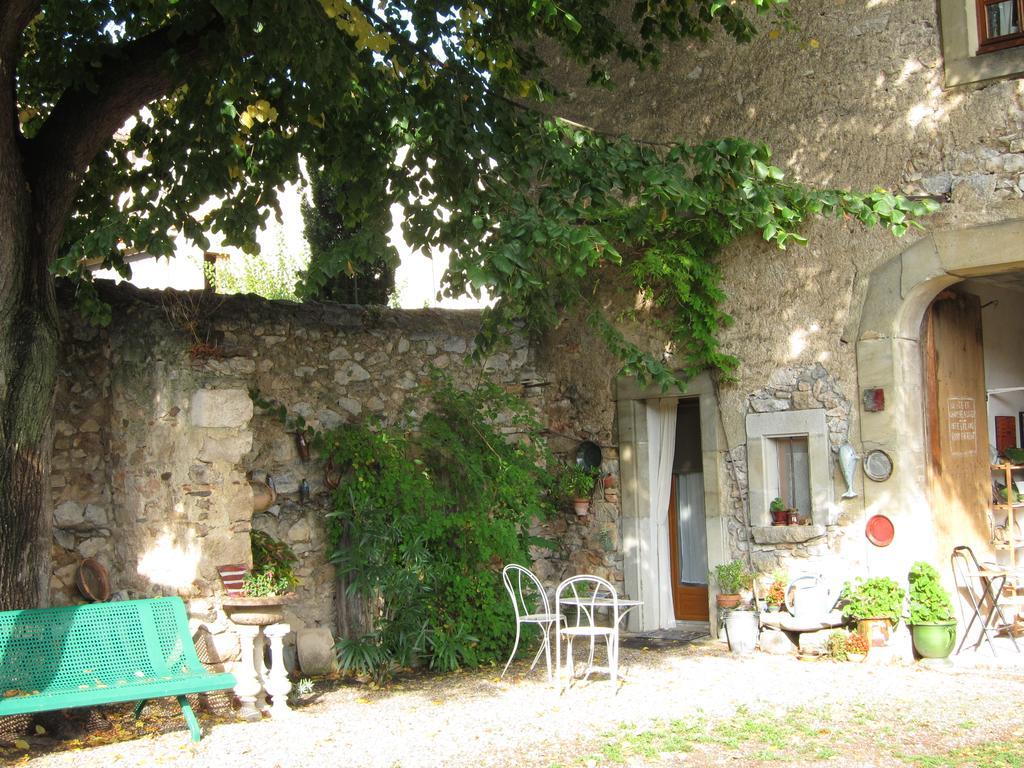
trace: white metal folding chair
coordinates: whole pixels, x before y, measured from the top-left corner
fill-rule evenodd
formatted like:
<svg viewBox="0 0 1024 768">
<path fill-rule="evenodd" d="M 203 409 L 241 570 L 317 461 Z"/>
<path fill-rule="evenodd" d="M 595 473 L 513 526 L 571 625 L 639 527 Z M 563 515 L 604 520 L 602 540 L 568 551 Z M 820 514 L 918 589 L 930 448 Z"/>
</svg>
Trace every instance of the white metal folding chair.
<svg viewBox="0 0 1024 768">
<path fill-rule="evenodd" d="M 575 609 L 575 620 L 567 620 L 566 626 L 559 628 L 556 639 L 556 666 L 560 672 L 562 638 L 566 640 L 566 657 L 570 680 L 574 671 L 572 646 L 574 638 L 581 637 L 589 640 L 589 655 L 584 680 L 595 669 L 593 664 L 596 640 L 602 636 L 606 643 L 609 676 L 613 683 L 617 680 L 620 611 L 618 595 L 611 583 L 601 577 L 590 575 L 578 575 L 565 580 L 556 589 L 555 612 L 561 614 L 569 608 Z M 605 625 L 598 623 L 599 612 L 607 611 L 609 624 Z"/>
<path fill-rule="evenodd" d="M 508 564 L 502 572 L 504 584 L 512 600 L 516 617 L 516 635 L 513 649 L 501 675 L 503 677 L 516 654 L 521 635 L 521 625 L 526 624 L 536 624 L 541 628 L 542 642 L 529 668 L 534 669 L 542 651 L 545 656 L 548 682 L 552 679 L 550 651 L 550 634 L 552 625 L 558 625 L 563 617 L 559 614 L 551 611 L 550 602 L 541 582 L 534 574 L 525 567 L 515 564 Z"/>
</svg>

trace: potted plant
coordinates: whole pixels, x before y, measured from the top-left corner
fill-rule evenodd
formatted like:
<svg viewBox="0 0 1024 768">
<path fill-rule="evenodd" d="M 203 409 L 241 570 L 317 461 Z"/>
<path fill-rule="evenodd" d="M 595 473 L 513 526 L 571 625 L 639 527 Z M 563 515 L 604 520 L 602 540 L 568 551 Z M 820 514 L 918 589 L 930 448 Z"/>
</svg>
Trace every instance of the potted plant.
<svg viewBox="0 0 1024 768">
<path fill-rule="evenodd" d="M 576 514 L 581 518 L 585 518 L 589 512 L 591 497 L 595 486 L 598 473 L 595 469 L 588 468 L 578 463 L 565 463 L 561 472 L 559 482 L 562 492 L 572 503 Z"/>
<path fill-rule="evenodd" d="M 852 632 L 846 635 L 846 641 L 845 650 L 848 661 L 857 662 L 865 661 L 869 648 L 867 640 L 864 635 L 857 632 Z"/>
<path fill-rule="evenodd" d="M 848 659 L 847 642 L 848 633 L 842 630 L 837 629 L 832 631 L 827 638 L 825 648 L 828 657 L 835 661 L 845 661 Z"/>
<path fill-rule="evenodd" d="M 956 622 L 949 593 L 943 587 L 937 570 L 925 561 L 915 562 L 909 572 L 909 620 L 914 648 L 920 657 L 927 658 L 947 658 L 954 648 L 956 639 Z"/>
<path fill-rule="evenodd" d="M 225 596 L 221 602 L 233 622 L 240 624 L 267 625 L 281 621 L 283 617 L 283 606 L 294 598 L 293 590 L 298 582 L 293 570 L 298 558 L 287 544 L 272 537 L 265 532 L 254 529 L 250 532 L 253 566 L 242 581 L 242 595 Z"/>
<path fill-rule="evenodd" d="M 790 517 L 790 510 L 781 497 L 776 497 L 770 503 L 769 510 L 772 517 L 772 525 L 788 525 Z"/>
<path fill-rule="evenodd" d="M 736 559 L 730 562 L 714 566 L 714 577 L 720 591 L 716 597 L 717 604 L 721 608 L 734 608 L 740 604 L 740 592 L 751 588 L 753 581 L 752 575 L 742 560 Z"/>
<path fill-rule="evenodd" d="M 781 571 L 775 571 L 772 575 L 772 580 L 766 592 L 765 599 L 768 612 L 776 612 L 780 611 L 782 606 L 785 602 L 785 592 L 787 581 L 787 576 Z"/>
<path fill-rule="evenodd" d="M 857 630 L 867 641 L 869 646 L 882 646 L 888 642 L 891 628 L 897 625 L 901 616 L 905 591 L 899 584 L 887 577 L 876 577 L 863 580 L 858 577 L 853 585 L 849 581 L 844 586 L 839 599 L 844 602 L 842 615 L 857 622 Z"/>
</svg>

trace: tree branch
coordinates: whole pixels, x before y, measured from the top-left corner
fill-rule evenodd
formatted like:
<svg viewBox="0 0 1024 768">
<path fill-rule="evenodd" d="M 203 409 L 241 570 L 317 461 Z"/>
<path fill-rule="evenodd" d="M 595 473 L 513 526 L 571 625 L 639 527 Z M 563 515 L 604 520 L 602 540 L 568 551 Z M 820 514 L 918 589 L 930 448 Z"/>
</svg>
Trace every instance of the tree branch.
<svg viewBox="0 0 1024 768">
<path fill-rule="evenodd" d="M 42 0 L 6 0 L 0 7 L 0 60 L 6 65 L 9 61 L 13 63 L 14 58 L 20 46 L 20 38 L 23 31 L 40 10 Z M 9 73 L 3 72 L 5 78 Z"/>
<path fill-rule="evenodd" d="M 125 122 L 147 104 L 171 92 L 183 81 L 186 70 L 174 63 L 186 60 L 191 70 L 212 58 L 214 49 L 206 44 L 213 35 L 223 30 L 223 22 L 210 5 L 205 5 L 206 22 L 197 24 L 195 16 L 190 20 L 193 31 L 185 32 L 180 25 L 163 27 L 143 37 L 113 48 L 98 72 L 94 91 L 81 87 L 65 92 L 28 148 L 28 168 L 35 204 L 38 235 L 47 239 L 55 238 L 44 251 L 52 258 L 83 176 L 91 161 Z"/>
<path fill-rule="evenodd" d="M 0 153 L 6 154 L 11 162 L 17 155 L 15 150 L 20 132 L 16 103 L 15 76 L 21 44 L 21 35 L 25 28 L 37 14 L 42 0 L 8 0 L 4 3 L 0 3 Z"/>
</svg>

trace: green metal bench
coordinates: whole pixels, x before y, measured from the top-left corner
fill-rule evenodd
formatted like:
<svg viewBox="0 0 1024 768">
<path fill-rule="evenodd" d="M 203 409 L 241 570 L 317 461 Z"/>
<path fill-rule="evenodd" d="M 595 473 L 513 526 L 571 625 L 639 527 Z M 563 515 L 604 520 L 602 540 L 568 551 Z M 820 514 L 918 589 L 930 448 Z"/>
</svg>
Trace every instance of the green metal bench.
<svg viewBox="0 0 1024 768">
<path fill-rule="evenodd" d="M 232 674 L 208 672 L 200 662 L 190 634 L 184 604 L 178 596 L 52 608 L 0 612 L 0 716 L 138 700 L 135 712 L 137 717 L 148 699 L 175 695 L 194 741 L 200 741 L 200 727 L 185 695 L 231 688 L 236 684 Z"/>
</svg>

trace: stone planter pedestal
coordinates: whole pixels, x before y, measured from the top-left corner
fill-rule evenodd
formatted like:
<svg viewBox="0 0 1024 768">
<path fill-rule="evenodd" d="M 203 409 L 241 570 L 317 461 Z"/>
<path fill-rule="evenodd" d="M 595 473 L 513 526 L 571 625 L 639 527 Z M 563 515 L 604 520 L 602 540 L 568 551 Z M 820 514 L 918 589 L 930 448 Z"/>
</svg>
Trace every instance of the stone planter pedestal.
<svg viewBox="0 0 1024 768">
<path fill-rule="evenodd" d="M 283 639 L 290 631 L 290 626 L 283 622 L 283 606 L 295 599 L 293 594 L 273 597 L 223 597 L 222 604 L 240 637 L 241 653 L 240 669 L 236 672 L 237 684 L 234 690 L 241 703 L 241 717 L 250 721 L 260 719 L 262 712 L 268 710 L 273 717 L 288 716 L 290 712 L 287 701 L 287 695 L 291 688 L 285 669 L 283 655 Z M 268 671 L 263 661 L 266 639 L 270 641 L 271 665 Z M 272 697 L 272 707 L 268 707 L 266 693 Z"/>
</svg>

